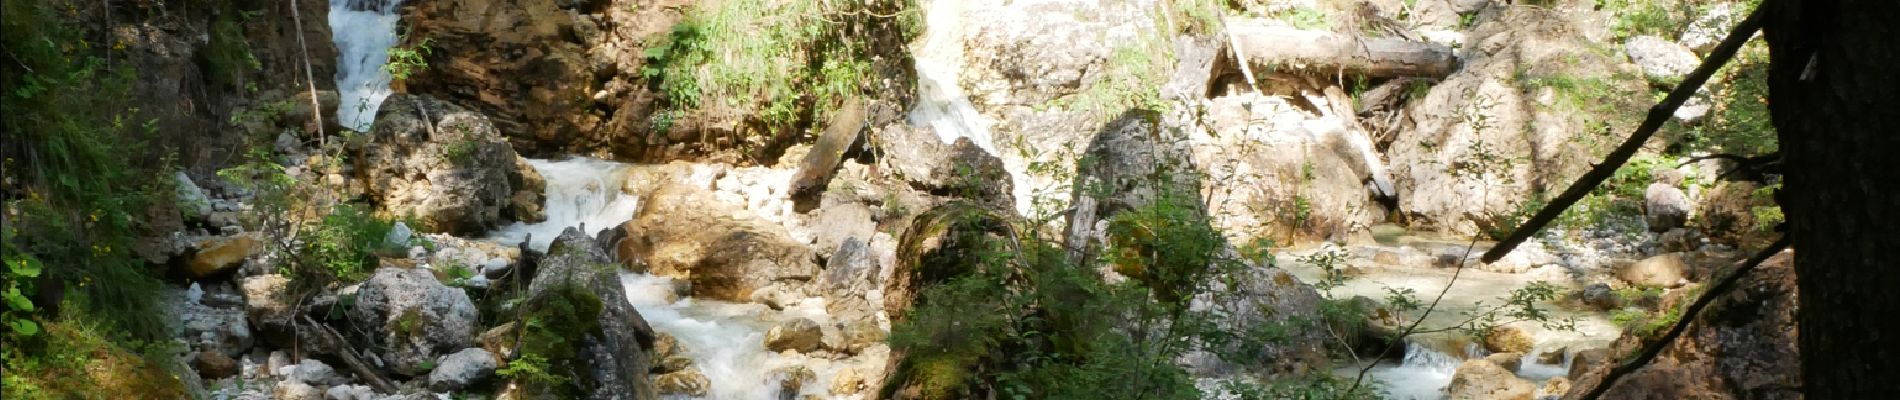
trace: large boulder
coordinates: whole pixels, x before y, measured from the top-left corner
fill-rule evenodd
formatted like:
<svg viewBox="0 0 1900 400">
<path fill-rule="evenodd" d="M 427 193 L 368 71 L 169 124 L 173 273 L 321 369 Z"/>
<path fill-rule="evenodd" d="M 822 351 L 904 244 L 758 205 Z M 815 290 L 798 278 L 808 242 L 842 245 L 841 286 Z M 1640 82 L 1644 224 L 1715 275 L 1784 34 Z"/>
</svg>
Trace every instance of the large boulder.
<svg viewBox="0 0 1900 400">
<path fill-rule="evenodd" d="M 1643 72 L 1651 80 L 1662 82 L 1673 82 L 1693 71 L 1700 63 L 1700 59 L 1688 47 L 1659 37 L 1651 36 L 1636 36 L 1625 43 L 1625 52 L 1629 57 Z"/>
<path fill-rule="evenodd" d="M 1683 253 L 1668 253 L 1644 259 L 1618 269 L 1617 276 L 1634 286 L 1654 288 L 1669 288 L 1680 286 L 1689 274 L 1689 265 L 1691 258 Z"/>
<path fill-rule="evenodd" d="M 1002 209 L 1013 208 L 1012 189 L 1016 183 L 1004 167 L 1002 159 L 988 153 L 967 138 L 962 138 L 945 145 L 931 126 L 913 127 L 902 123 L 874 128 L 871 133 L 871 142 L 883 156 L 883 162 L 896 177 L 934 194 L 961 197 Z"/>
<path fill-rule="evenodd" d="M 1268 238 L 1284 244 L 1301 241 L 1352 239 L 1383 217 L 1385 206 L 1375 200 L 1366 182 L 1376 182 L 1374 166 L 1384 164 L 1375 153 L 1370 160 L 1355 143 L 1361 133 L 1351 130 L 1334 118 L 1316 118 L 1287 97 L 1247 93 L 1222 96 L 1203 102 L 1205 114 L 1196 119 L 1168 113 L 1164 125 L 1175 125 L 1174 120 L 1195 120 L 1202 128 L 1185 130 L 1191 149 L 1193 166 L 1206 177 L 1200 189 L 1216 200 L 1209 203 L 1215 226 L 1232 235 L 1245 238 Z"/>
<path fill-rule="evenodd" d="M 478 330 L 478 317 L 476 307 L 462 289 L 449 287 L 438 280 L 429 270 L 382 267 L 358 288 L 354 305 L 346 313 L 355 326 L 364 328 L 363 339 L 369 343 L 371 349 L 380 349 L 377 355 L 396 373 L 413 376 L 426 373 L 429 365 L 440 355 L 470 347 Z"/>
<path fill-rule="evenodd" d="M 1395 138 L 1385 144 L 1397 195 L 1397 206 L 1417 227 L 1467 235 L 1505 230 L 1514 222 L 1504 217 L 1519 213 L 1528 201 L 1555 192 L 1585 173 L 1622 136 L 1599 127 L 1632 126 L 1649 99 L 1640 72 L 1617 57 L 1573 50 L 1594 46 L 1586 37 L 1589 28 L 1573 22 L 1568 16 L 1534 7 L 1506 7 L 1469 31 L 1463 67 L 1408 104 L 1410 119 L 1402 124 Z"/>
<path fill-rule="evenodd" d="M 1601 397 L 1619 399 L 1799 399 L 1801 380 L 1799 364 L 1789 360 L 1800 360 L 1795 314 L 1799 306 L 1792 250 L 1770 258 L 1743 278 L 1735 289 L 1721 294 L 1690 323 L 1681 336 L 1667 346 L 1656 359 L 1620 379 Z M 1579 398 L 1585 390 L 1596 386 L 1610 369 L 1619 365 L 1614 362 L 1585 362 L 1580 359 L 1572 362 L 1583 370 L 1571 373 L 1575 383 L 1565 398 Z M 1629 354 L 1643 343 L 1639 340 L 1619 340 L 1606 354 Z"/>
<path fill-rule="evenodd" d="M 1452 400 L 1531 400 L 1537 388 L 1533 383 L 1517 378 L 1511 371 L 1484 359 L 1467 360 L 1456 369 L 1449 385 L 1446 389 L 1447 397 Z"/>
<path fill-rule="evenodd" d="M 1204 215 L 1197 191 L 1200 178 L 1187 164 L 1188 154 L 1172 142 L 1162 142 L 1158 113 L 1150 111 L 1129 111 L 1103 128 L 1089 145 L 1079 165 L 1071 204 L 1074 210 L 1069 213 L 1066 243 L 1078 263 L 1086 265 L 1106 245 L 1107 223 L 1116 214 L 1160 202 L 1164 196 L 1178 196 L 1195 198 L 1172 199 L 1174 204 L 1190 205 L 1194 215 Z"/>
<path fill-rule="evenodd" d="M 624 224 L 625 237 L 615 244 L 621 259 L 645 264 L 635 266 L 653 274 L 690 282 L 693 297 L 733 301 L 750 301 L 756 291 L 778 283 L 801 285 L 812 280 L 819 272 L 815 254 L 806 244 L 791 237 L 783 226 L 754 218 L 749 218 L 714 198 L 710 192 L 684 184 L 667 184 L 655 190 L 643 200 L 639 215 Z"/>
<path fill-rule="evenodd" d="M 540 203 L 537 192 L 518 193 L 516 188 L 531 189 L 529 183 L 540 179 L 532 168 L 522 168 L 525 164 L 486 116 L 447 102 L 425 96 L 398 94 L 391 96 L 382 103 L 373 126 L 364 140 L 352 142 L 354 172 L 372 198 L 385 210 L 395 215 L 415 217 L 428 230 L 454 234 L 475 234 L 484 232 L 510 219 L 535 216 L 534 206 Z"/>
<path fill-rule="evenodd" d="M 767 350 L 778 352 L 786 351 L 809 352 L 817 349 L 821 343 L 821 328 L 816 322 L 805 318 L 798 318 L 783 322 L 770 328 L 764 337 L 764 345 Z"/>
<path fill-rule="evenodd" d="M 239 234 L 241 235 L 209 238 L 199 243 L 196 250 L 187 261 L 187 274 L 194 279 L 203 279 L 230 271 L 241 265 L 248 259 L 263 250 L 263 240 L 256 234 Z"/>
<path fill-rule="evenodd" d="M 1687 221 L 1691 212 L 1695 205 L 1683 191 L 1675 186 L 1660 182 L 1647 186 L 1644 197 L 1644 220 L 1651 232 L 1666 232 L 1675 228 L 1683 227 Z"/>
<path fill-rule="evenodd" d="M 648 378 L 651 351 L 655 346 L 655 333 L 636 309 L 629 302 L 617 268 L 597 241 L 574 228 L 567 228 L 550 246 L 547 257 L 539 261 L 539 272 L 526 292 L 525 313 L 546 322 L 539 325 L 529 323 L 526 334 L 537 342 L 523 350 L 547 356 L 556 368 L 551 373 L 573 377 L 582 397 L 595 400 L 656 398 L 655 390 Z M 552 388 L 530 388 L 531 393 Z"/>
<path fill-rule="evenodd" d="M 443 357 L 428 376 L 428 383 L 433 390 L 446 392 L 460 390 L 474 383 L 493 377 L 498 366 L 494 354 L 480 348 L 469 348 Z"/>
</svg>

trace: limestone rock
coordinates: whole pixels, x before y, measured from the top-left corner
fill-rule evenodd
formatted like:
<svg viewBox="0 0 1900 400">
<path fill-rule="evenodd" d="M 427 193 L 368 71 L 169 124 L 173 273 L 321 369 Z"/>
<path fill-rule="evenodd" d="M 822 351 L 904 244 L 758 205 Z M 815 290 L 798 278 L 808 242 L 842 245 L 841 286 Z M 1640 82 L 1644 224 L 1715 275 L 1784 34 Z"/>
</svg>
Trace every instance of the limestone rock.
<svg viewBox="0 0 1900 400">
<path fill-rule="evenodd" d="M 367 338 L 374 348 L 383 349 L 378 355 L 395 372 L 408 375 L 425 373 L 424 364 L 432 362 L 441 354 L 469 347 L 473 342 L 477 327 L 477 310 L 463 289 L 447 287 L 428 270 L 385 267 L 378 270 L 359 288 L 354 306 L 346 314 L 356 326 L 370 328 Z"/>
<path fill-rule="evenodd" d="M 1650 185 L 1645 192 L 1644 220 L 1648 226 L 1649 230 L 1655 232 L 1665 232 L 1685 225 L 1690 213 L 1695 206 L 1689 199 L 1687 195 L 1675 186 L 1658 182 Z"/>
<path fill-rule="evenodd" d="M 303 361 L 291 367 L 286 380 L 316 386 L 327 386 L 341 384 L 347 380 L 338 374 L 332 367 L 320 361 L 313 359 L 304 359 Z"/>
<path fill-rule="evenodd" d="M 849 367 L 839 370 L 833 377 L 829 389 L 832 394 L 841 395 L 850 395 L 859 393 L 863 388 L 865 381 L 863 376 L 858 373 L 857 369 Z"/>
<path fill-rule="evenodd" d="M 246 313 L 250 321 L 265 332 L 286 331 L 294 325 L 295 311 L 290 303 L 290 279 L 278 274 L 267 274 L 244 278 L 239 282 L 244 301 Z"/>
<path fill-rule="evenodd" d="M 371 387 L 364 385 L 341 385 L 331 387 L 325 391 L 325 400 L 386 400 L 384 396 L 379 396 Z"/>
<path fill-rule="evenodd" d="M 255 234 L 242 234 L 234 236 L 210 238 L 198 244 L 197 251 L 193 253 L 187 263 L 189 277 L 196 279 L 202 279 L 228 271 L 239 266 L 247 259 L 259 253 L 262 249 L 262 240 Z"/>
<path fill-rule="evenodd" d="M 623 225 L 627 236 L 617 245 L 622 259 L 643 261 L 650 273 L 690 282 L 693 297 L 744 302 L 753 297 L 753 292 L 778 282 L 808 282 L 820 272 L 811 247 L 792 238 L 782 226 L 752 218 L 733 218 L 739 211 L 723 205 L 706 190 L 681 184 L 669 184 L 656 189 L 642 201 L 640 215 Z"/>
<path fill-rule="evenodd" d="M 817 349 L 821 343 L 822 337 L 821 328 L 817 323 L 805 318 L 798 318 L 775 325 L 768 330 L 764 339 L 764 344 L 767 350 L 775 352 L 781 352 L 789 350 L 803 353 L 812 351 Z"/>
<path fill-rule="evenodd" d="M 1711 5 L 1685 29 L 1677 42 L 1685 47 L 1698 53 L 1705 53 L 1711 50 L 1723 40 L 1739 21 L 1739 16 L 1729 3 L 1716 3 Z"/>
<path fill-rule="evenodd" d="M 1613 310 L 1622 307 L 1621 300 L 1609 285 L 1602 283 L 1593 283 L 1582 289 L 1578 294 L 1578 300 L 1588 306 L 1598 310 Z"/>
<path fill-rule="evenodd" d="M 494 355 L 480 348 L 469 348 L 443 357 L 429 374 L 428 379 L 429 386 L 434 390 L 444 392 L 457 391 L 470 385 L 494 376 L 498 364 Z"/>
<path fill-rule="evenodd" d="M 1537 386 L 1518 378 L 1504 368 L 1484 359 L 1467 360 L 1457 368 L 1446 390 L 1449 400 L 1531 400 Z"/>
<path fill-rule="evenodd" d="M 1485 356 L 1484 360 L 1492 363 L 1514 374 L 1518 371 L 1522 360 L 1523 354 L 1514 352 L 1503 352 L 1499 353 L 1495 353 Z"/>
<path fill-rule="evenodd" d="M 243 308 L 235 306 L 219 306 L 205 302 L 192 302 L 181 298 L 175 305 L 175 313 L 181 321 L 179 336 L 195 348 L 201 350 L 216 350 L 233 357 L 241 355 L 253 346 L 255 339 L 247 319 Z"/>
<path fill-rule="evenodd" d="M 423 96 L 395 94 L 384 101 L 365 142 L 351 148 L 355 175 L 379 205 L 392 214 L 412 216 L 425 225 L 426 230 L 455 234 L 476 234 L 499 225 L 508 218 L 516 192 L 514 184 L 525 181 L 518 156 L 486 116 L 450 103 Z"/>
<path fill-rule="evenodd" d="M 299 382 L 286 380 L 278 383 L 273 390 L 271 398 L 278 400 L 323 400 L 323 392 L 311 385 Z"/>
<path fill-rule="evenodd" d="M 578 285 L 577 289 L 596 296 L 601 306 L 596 319 L 600 323 L 595 330 L 575 333 L 578 337 L 570 342 L 579 356 L 579 370 L 567 373 L 586 374 L 593 387 L 582 388 L 588 399 L 597 400 L 628 398 L 656 398 L 655 390 L 647 375 L 650 368 L 650 351 L 654 346 L 654 331 L 636 309 L 628 302 L 624 287 L 604 248 L 594 239 L 573 228 L 567 228 L 549 247 L 548 256 L 539 262 L 539 274 L 527 290 L 528 303 L 533 303 L 556 296 L 562 296 L 564 285 Z"/>
<path fill-rule="evenodd" d="M 1673 288 L 1681 285 L 1687 275 L 1688 268 L 1688 256 L 1684 253 L 1668 253 L 1644 259 L 1623 267 L 1618 271 L 1617 276 L 1634 286 L 1647 287 Z"/>
<path fill-rule="evenodd" d="M 213 210 L 210 200 L 202 188 L 195 184 L 185 172 L 181 171 L 174 174 L 175 192 L 175 199 L 179 209 L 189 219 L 201 219 L 209 216 Z"/>
<path fill-rule="evenodd" d="M 873 128 L 871 142 L 885 156 L 884 161 L 897 177 L 932 192 L 960 196 L 1001 209 L 1012 209 L 1014 202 L 1010 194 L 1016 184 L 1000 158 L 991 155 L 966 138 L 947 144 L 943 143 L 932 127 L 915 127 L 899 124 Z"/>
<path fill-rule="evenodd" d="M 1499 353 L 1508 352 L 1520 354 L 1530 351 L 1535 344 L 1533 339 L 1524 329 L 1508 325 L 1495 327 L 1484 339 L 1484 346 L 1488 352 Z"/>
<path fill-rule="evenodd" d="M 1652 36 L 1636 36 L 1625 43 L 1625 53 L 1642 71 L 1651 81 L 1670 82 L 1680 79 L 1692 71 L 1700 64 L 1700 60 L 1689 48 L 1663 38 Z"/>
<path fill-rule="evenodd" d="M 658 375 L 653 381 L 659 394 L 667 395 L 706 396 L 711 384 L 707 377 L 696 368 L 690 368 Z"/>
</svg>

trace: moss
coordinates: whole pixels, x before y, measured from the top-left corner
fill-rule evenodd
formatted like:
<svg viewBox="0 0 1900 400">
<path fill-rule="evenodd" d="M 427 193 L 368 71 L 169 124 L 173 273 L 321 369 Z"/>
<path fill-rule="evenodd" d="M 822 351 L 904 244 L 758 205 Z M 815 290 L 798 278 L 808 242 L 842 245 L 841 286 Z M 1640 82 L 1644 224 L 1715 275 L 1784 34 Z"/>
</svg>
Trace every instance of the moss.
<svg viewBox="0 0 1900 400">
<path fill-rule="evenodd" d="M 600 298 L 579 284 L 567 283 L 553 288 L 530 300 L 523 314 L 526 323 L 521 331 L 523 360 L 531 357 L 545 361 L 545 366 L 534 366 L 539 370 L 547 373 L 532 376 L 570 377 L 556 380 L 526 379 L 522 381 L 529 393 L 540 393 L 570 398 L 579 397 L 591 383 L 585 380 L 588 375 L 584 354 L 578 352 L 582 337 L 601 336 L 599 317 L 604 308 Z"/>
<path fill-rule="evenodd" d="M 143 356 L 111 341 L 99 326 L 65 322 L 49 322 L 37 343 L 30 344 L 38 354 L 30 355 L 16 345 L 4 350 L 7 366 L 0 396 L 9 399 L 80 399 L 187 398 L 186 390 L 175 374 L 154 361 L 152 355 Z"/>
</svg>

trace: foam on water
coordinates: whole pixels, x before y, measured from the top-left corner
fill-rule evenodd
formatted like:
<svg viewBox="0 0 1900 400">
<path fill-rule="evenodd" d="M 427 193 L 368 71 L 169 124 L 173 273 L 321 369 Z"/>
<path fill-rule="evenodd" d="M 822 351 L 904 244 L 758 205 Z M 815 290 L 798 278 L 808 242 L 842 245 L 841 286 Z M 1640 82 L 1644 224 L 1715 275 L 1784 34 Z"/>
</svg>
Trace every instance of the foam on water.
<svg viewBox="0 0 1900 400">
<path fill-rule="evenodd" d="M 529 248 L 544 251 L 565 228 L 585 226 L 590 236 L 599 230 L 609 228 L 630 220 L 638 209 L 638 198 L 622 191 L 630 165 L 588 158 L 575 157 L 564 160 L 528 160 L 529 164 L 541 174 L 546 183 L 544 212 L 547 220 L 537 223 L 514 223 L 495 232 L 490 239 L 506 244 L 517 244 L 530 239 Z"/>
<path fill-rule="evenodd" d="M 805 365 L 813 371 L 816 379 L 803 384 L 798 395 L 826 395 L 828 383 L 841 367 L 825 360 L 783 355 L 766 350 L 763 344 L 766 333 L 773 324 L 764 318 L 770 309 L 761 304 L 740 304 L 685 298 L 674 300 L 672 279 L 639 273 L 624 273 L 621 278 L 629 300 L 655 330 L 672 335 L 711 383 L 705 399 L 768 400 L 795 397 L 783 395 L 776 370 L 795 365 Z M 811 315 L 789 308 L 787 314 L 824 322 L 821 315 Z M 672 396 L 683 399 L 692 397 Z"/>
<path fill-rule="evenodd" d="M 391 75 L 383 69 L 388 57 L 387 51 L 398 41 L 395 28 L 400 16 L 396 11 L 402 0 L 330 0 L 331 7 L 328 16 L 333 41 L 338 49 L 338 56 L 336 81 L 340 100 L 336 118 L 340 125 L 358 131 L 367 131 L 374 119 L 381 102 L 391 93 L 389 86 Z"/>
<path fill-rule="evenodd" d="M 1373 368 L 1369 373 L 1373 379 L 1381 383 L 1387 394 L 1387 398 L 1393 400 L 1433 400 L 1445 398 L 1444 389 L 1448 386 L 1457 367 L 1463 360 L 1459 357 L 1436 350 L 1426 346 L 1407 342 L 1405 358 L 1398 365 L 1384 365 Z"/>
</svg>

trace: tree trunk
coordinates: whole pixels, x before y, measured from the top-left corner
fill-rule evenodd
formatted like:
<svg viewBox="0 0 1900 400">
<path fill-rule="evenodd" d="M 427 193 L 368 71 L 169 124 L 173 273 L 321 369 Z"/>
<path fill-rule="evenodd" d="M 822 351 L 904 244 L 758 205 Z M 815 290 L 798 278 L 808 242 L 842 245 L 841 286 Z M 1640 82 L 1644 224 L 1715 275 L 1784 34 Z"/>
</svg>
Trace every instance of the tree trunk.
<svg viewBox="0 0 1900 400">
<path fill-rule="evenodd" d="M 1900 374 L 1900 330 L 1892 330 L 1894 313 L 1900 312 L 1900 75 L 1900 0 L 1783 0 L 1770 1 L 1765 33 L 1771 51 L 1770 104 L 1784 159 L 1785 185 L 1777 197 L 1788 219 L 1787 232 L 1793 243 L 1799 291 L 1799 346 L 1802 357 L 1802 390 L 1809 399 L 1900 399 L 1900 384 L 1892 380 Z"/>
<path fill-rule="evenodd" d="M 1227 27 L 1233 47 L 1260 71 L 1270 73 L 1309 68 L 1330 74 L 1342 72 L 1348 75 L 1375 77 L 1420 77 L 1443 78 L 1455 68 L 1456 60 L 1451 49 L 1443 45 L 1389 37 L 1361 38 L 1323 31 L 1314 31 L 1269 25 L 1257 20 L 1233 20 Z"/>
</svg>

